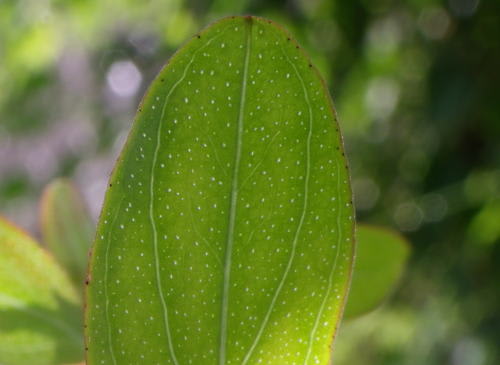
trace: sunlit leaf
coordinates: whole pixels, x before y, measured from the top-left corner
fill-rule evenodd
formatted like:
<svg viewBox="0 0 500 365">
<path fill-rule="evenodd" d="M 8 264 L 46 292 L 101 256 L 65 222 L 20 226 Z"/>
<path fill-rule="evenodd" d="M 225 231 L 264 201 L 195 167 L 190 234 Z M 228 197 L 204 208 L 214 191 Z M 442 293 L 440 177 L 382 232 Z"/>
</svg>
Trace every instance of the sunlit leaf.
<svg viewBox="0 0 500 365">
<path fill-rule="evenodd" d="M 352 278 L 352 282 L 344 315 L 347 318 L 355 317 L 368 312 L 378 307 L 393 289 L 400 278 L 403 272 L 410 251 L 410 247 L 406 240 L 397 233 L 391 230 L 375 226 L 361 224 L 356 227 L 356 240 L 357 244 L 356 253 L 356 258 Z"/>
<path fill-rule="evenodd" d="M 74 290 L 67 276 L 52 258 L 27 235 L 4 220 L 0 219 L 0 365 L 25 365 L 29 364 L 48 365 L 74 363 L 83 359 L 83 330 L 81 320 L 81 306 L 78 295 Z"/>
<path fill-rule="evenodd" d="M 94 228 L 90 217 L 84 204 L 81 196 L 73 184 L 68 179 L 57 179 L 47 186 L 42 196 L 40 220 L 43 240 L 55 257 L 67 270 L 70 274 L 77 287 L 83 286 L 87 269 L 88 251 L 92 240 Z"/>
<path fill-rule="evenodd" d="M 173 58 L 153 83 L 140 108 L 130 135 L 112 176 L 101 216 L 90 266 L 91 277 L 87 293 L 87 330 L 88 364 L 325 364 L 329 361 L 331 344 L 345 299 L 353 257 L 353 212 L 348 174 L 340 135 L 329 95 L 321 79 L 304 54 L 282 29 L 268 21 L 252 17 L 233 17 L 216 23 L 188 42 Z"/>
</svg>

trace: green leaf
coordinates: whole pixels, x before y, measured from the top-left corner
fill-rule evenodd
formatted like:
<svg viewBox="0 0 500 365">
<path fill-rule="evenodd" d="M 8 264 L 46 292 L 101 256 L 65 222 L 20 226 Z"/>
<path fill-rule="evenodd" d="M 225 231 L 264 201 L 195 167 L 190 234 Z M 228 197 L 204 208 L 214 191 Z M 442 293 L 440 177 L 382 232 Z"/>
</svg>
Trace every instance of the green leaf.
<svg viewBox="0 0 500 365">
<path fill-rule="evenodd" d="M 93 224 L 84 204 L 81 195 L 73 184 L 68 179 L 57 179 L 48 185 L 43 194 L 41 202 L 41 211 L 40 218 L 43 240 L 60 264 L 67 269 L 77 287 L 81 287 L 85 279 L 87 268 L 88 254 L 94 231 Z"/>
<path fill-rule="evenodd" d="M 349 319 L 366 313 L 374 309 L 381 304 L 395 286 L 403 273 L 410 250 L 408 242 L 400 235 L 394 231 L 380 227 L 363 224 L 357 226 L 356 239 L 357 245 L 355 262 L 352 281 L 344 316 Z"/>
<path fill-rule="evenodd" d="M 500 226 L 498 222 L 500 218 L 500 199 L 493 199 L 485 204 L 482 208 L 473 218 L 468 226 L 467 237 L 469 241 L 477 245 L 484 245 L 486 246 L 494 244 L 500 239 Z"/>
<path fill-rule="evenodd" d="M 143 101 L 127 142 L 111 178 L 99 224 L 90 266 L 91 278 L 87 293 L 87 326 L 88 364 L 326 364 L 330 358 L 329 347 L 340 317 L 350 277 L 353 254 L 353 211 L 349 178 L 340 135 L 329 95 L 319 75 L 297 44 L 280 28 L 269 21 L 252 17 L 232 17 L 215 23 L 190 41 L 174 56 L 153 83 Z"/>
<path fill-rule="evenodd" d="M 81 303 L 67 276 L 52 258 L 27 235 L 4 220 L 0 218 L 0 365 L 18 365 L 35 364 L 44 365 L 65 364 L 83 360 L 83 331 L 81 317 Z"/>
</svg>

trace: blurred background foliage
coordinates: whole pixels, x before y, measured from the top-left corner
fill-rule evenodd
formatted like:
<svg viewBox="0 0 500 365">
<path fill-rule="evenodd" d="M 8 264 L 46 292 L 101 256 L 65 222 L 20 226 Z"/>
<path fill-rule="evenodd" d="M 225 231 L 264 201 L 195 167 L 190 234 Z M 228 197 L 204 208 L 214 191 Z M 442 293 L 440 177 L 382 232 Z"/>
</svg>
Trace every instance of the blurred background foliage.
<svg viewBox="0 0 500 365">
<path fill-rule="evenodd" d="M 336 365 L 375 365 L 495 365 L 500 363 L 500 96 L 500 2 L 495 0 L 266 0 L 148 0 L 0 0 L 0 212 L 36 235 L 38 202 L 43 186 L 58 175 L 73 178 L 84 193 L 93 217 L 97 218 L 110 171 L 129 130 L 137 104 L 150 81 L 175 50 L 201 27 L 222 16 L 241 13 L 264 16 L 284 24 L 304 46 L 327 81 L 336 105 L 351 165 L 358 218 L 363 221 L 393 227 L 405 233 L 414 249 L 408 270 L 394 295 L 379 309 L 363 317 L 343 323 L 336 345 Z"/>
</svg>

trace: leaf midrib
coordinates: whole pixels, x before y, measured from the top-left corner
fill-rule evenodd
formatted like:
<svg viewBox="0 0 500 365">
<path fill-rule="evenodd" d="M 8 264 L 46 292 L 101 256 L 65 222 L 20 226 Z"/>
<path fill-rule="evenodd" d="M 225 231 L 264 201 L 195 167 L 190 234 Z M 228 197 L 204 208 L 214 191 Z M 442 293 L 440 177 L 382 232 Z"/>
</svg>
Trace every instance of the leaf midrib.
<svg viewBox="0 0 500 365">
<path fill-rule="evenodd" d="M 248 17 L 245 22 L 246 41 L 245 44 L 245 56 L 242 79 L 242 84 L 236 136 L 236 149 L 234 159 L 234 166 L 232 180 L 230 203 L 229 215 L 228 232 L 227 236 L 224 263 L 223 290 L 222 294 L 221 311 L 221 327 L 220 338 L 219 361 L 219 365 L 224 365 L 226 361 L 227 327 L 229 290 L 232 256 L 232 252 L 234 241 L 234 232 L 236 217 L 237 204 L 239 188 L 238 183 L 238 179 L 241 156 L 244 117 L 246 93 L 249 60 L 251 45 L 252 18 Z"/>
</svg>

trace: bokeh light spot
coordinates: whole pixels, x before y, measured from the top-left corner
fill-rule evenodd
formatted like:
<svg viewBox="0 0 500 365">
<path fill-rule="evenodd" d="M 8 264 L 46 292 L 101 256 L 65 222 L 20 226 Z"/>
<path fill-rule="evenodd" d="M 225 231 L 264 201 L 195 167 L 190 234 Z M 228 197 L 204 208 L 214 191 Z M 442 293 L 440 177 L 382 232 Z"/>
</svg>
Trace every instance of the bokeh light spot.
<svg viewBox="0 0 500 365">
<path fill-rule="evenodd" d="M 106 76 L 107 82 L 112 92 L 121 97 L 130 97 L 136 94 L 140 86 L 142 79 L 142 74 L 134 63 L 128 59 L 124 61 L 117 61 L 112 64 L 109 69 Z"/>
</svg>

